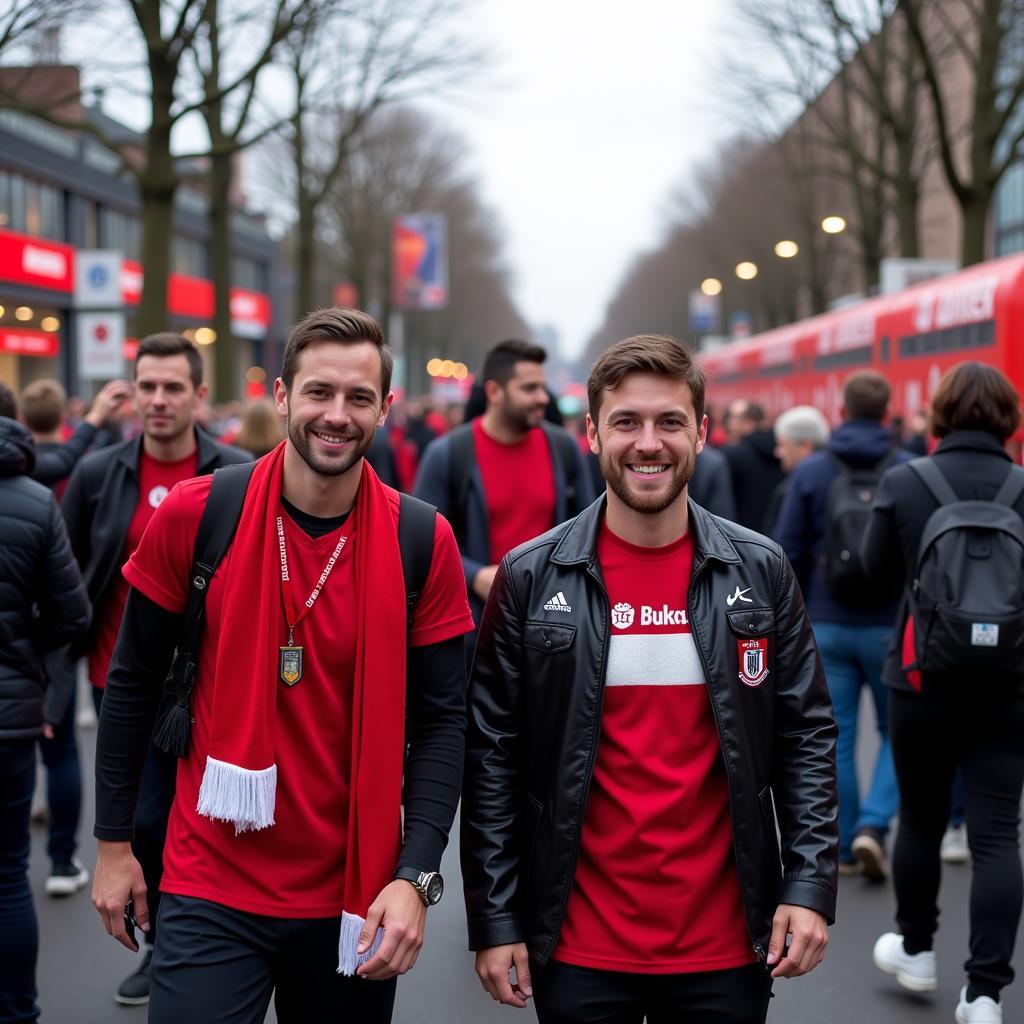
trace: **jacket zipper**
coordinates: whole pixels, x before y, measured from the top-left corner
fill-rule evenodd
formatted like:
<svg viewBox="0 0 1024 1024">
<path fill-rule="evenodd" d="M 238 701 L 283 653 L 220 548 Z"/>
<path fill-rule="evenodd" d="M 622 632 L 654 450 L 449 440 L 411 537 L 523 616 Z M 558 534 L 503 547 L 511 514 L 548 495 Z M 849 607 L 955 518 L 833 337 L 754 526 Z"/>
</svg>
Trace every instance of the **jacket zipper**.
<svg viewBox="0 0 1024 1024">
<path fill-rule="evenodd" d="M 591 746 L 583 782 L 583 797 L 580 808 L 580 821 L 575 835 L 568 880 L 563 890 L 558 915 L 550 942 L 542 958 L 542 964 L 547 962 L 557 942 L 575 875 L 582 838 L 583 822 L 597 754 L 601 726 L 603 721 L 603 694 L 605 686 L 608 642 L 608 630 L 606 626 L 602 637 L 596 714 L 594 726 L 591 732 Z M 595 580 L 604 603 L 605 623 L 610 619 L 610 600 L 603 582 L 593 568 L 593 560 L 587 566 L 587 573 Z"/>
<path fill-rule="evenodd" d="M 695 637 L 695 645 L 705 673 L 706 684 L 726 773 L 730 804 L 730 819 L 735 822 L 734 812 L 735 804 L 732 772 L 725 756 L 725 738 L 713 690 L 713 678 L 697 630 L 697 622 L 690 612 L 691 629 Z M 766 952 L 754 935 L 751 919 L 751 905 L 748 894 L 749 890 L 741 865 L 736 835 L 735 825 L 733 831 L 733 847 L 744 906 L 747 930 L 752 943 L 753 951 L 761 963 L 766 962 Z M 687 598 L 688 610 L 693 608 L 692 597 L 695 585 L 707 562 L 705 557 L 692 571 Z"/>
</svg>

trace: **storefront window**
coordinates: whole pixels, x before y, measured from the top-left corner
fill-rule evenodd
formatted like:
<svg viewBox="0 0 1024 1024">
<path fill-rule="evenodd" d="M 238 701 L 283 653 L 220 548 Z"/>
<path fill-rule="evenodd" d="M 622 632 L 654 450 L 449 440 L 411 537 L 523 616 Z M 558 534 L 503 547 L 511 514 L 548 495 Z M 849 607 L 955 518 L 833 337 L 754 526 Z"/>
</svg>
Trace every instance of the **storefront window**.
<svg viewBox="0 0 1024 1024">
<path fill-rule="evenodd" d="M 64 241 L 66 235 L 63 191 L 34 179 L 28 178 L 14 172 L 0 171 L 0 226 L 32 235 Z"/>
<path fill-rule="evenodd" d="M 137 218 L 119 210 L 102 206 L 99 211 L 99 244 L 101 248 L 121 250 L 128 259 L 138 260 L 141 247 L 141 225 Z"/>
</svg>

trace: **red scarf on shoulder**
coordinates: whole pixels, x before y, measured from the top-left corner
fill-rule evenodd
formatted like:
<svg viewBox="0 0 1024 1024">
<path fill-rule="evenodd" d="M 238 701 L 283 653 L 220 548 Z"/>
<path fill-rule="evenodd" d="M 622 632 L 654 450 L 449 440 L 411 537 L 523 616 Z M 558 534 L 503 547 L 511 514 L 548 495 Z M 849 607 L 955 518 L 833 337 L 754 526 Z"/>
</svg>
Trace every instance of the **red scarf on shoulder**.
<svg viewBox="0 0 1024 1024">
<path fill-rule="evenodd" d="M 352 516 L 358 527 L 354 553 L 357 627 L 345 881 L 339 971 L 350 974 L 374 953 L 381 935 L 368 952 L 357 957 L 355 950 L 368 907 L 392 878 L 400 852 L 405 713 L 406 645 L 395 640 L 406 633 L 406 605 L 395 517 L 386 489 L 365 460 Z M 234 822 L 237 833 L 273 826 L 277 771 L 275 753 L 277 698 L 284 688 L 279 679 L 279 647 L 286 632 L 280 581 L 280 557 L 276 527 L 280 504 L 285 446 L 285 441 L 258 463 L 252 475 L 232 549 L 231 572 L 224 584 L 222 621 L 215 664 L 210 747 L 199 796 L 198 812 L 213 819 Z"/>
</svg>

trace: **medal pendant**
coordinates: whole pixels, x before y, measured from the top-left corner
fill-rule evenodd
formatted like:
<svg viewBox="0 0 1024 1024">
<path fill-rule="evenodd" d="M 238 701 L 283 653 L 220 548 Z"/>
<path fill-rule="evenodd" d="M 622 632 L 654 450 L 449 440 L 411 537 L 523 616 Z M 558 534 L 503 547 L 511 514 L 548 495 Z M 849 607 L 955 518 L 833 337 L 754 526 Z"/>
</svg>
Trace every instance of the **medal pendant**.
<svg viewBox="0 0 1024 1024">
<path fill-rule="evenodd" d="M 303 646 L 298 646 L 280 646 L 279 671 L 281 680 L 290 687 L 295 685 L 302 678 L 303 666 Z"/>
</svg>

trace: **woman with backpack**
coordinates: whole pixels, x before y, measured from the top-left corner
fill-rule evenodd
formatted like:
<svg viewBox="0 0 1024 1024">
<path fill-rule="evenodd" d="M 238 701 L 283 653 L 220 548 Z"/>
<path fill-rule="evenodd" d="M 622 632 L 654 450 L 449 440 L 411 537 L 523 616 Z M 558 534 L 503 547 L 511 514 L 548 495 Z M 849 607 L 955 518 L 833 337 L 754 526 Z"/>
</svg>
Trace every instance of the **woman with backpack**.
<svg viewBox="0 0 1024 1024">
<path fill-rule="evenodd" d="M 865 570 L 880 583 L 899 572 L 907 585 L 898 627 L 882 678 L 890 688 L 889 711 L 890 737 L 900 795 L 900 822 L 893 860 L 897 931 L 882 935 L 874 947 L 874 963 L 912 992 L 931 992 L 938 987 L 933 940 L 937 925 L 941 842 L 948 819 L 952 781 L 958 765 L 963 771 L 967 825 L 972 863 L 969 958 L 954 1018 L 961 1024 L 1002 1024 L 1001 991 L 1014 978 L 1010 963 L 1024 896 L 1018 838 L 1019 809 L 1024 781 L 1024 509 L 1024 469 L 1013 466 L 1003 446 L 1021 422 L 1018 393 L 1001 371 L 977 362 L 960 363 L 943 378 L 933 398 L 930 427 L 940 443 L 931 456 L 890 468 L 880 483 L 860 553 Z"/>
</svg>

